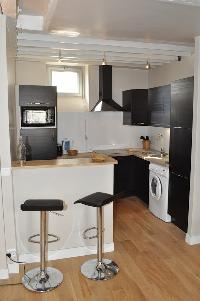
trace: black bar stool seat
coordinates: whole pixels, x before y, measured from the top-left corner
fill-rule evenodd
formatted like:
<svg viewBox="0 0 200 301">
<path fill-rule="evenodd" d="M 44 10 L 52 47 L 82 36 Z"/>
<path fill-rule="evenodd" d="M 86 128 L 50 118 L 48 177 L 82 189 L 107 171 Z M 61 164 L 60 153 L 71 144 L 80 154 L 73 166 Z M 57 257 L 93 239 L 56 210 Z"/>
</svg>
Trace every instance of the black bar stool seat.
<svg viewBox="0 0 200 301">
<path fill-rule="evenodd" d="M 30 200 L 26 200 L 22 205 L 21 203 L 21 210 L 24 211 L 62 211 L 63 209 L 63 201 L 58 199 L 28 199 Z"/>
<path fill-rule="evenodd" d="M 87 206 L 96 207 L 97 209 L 97 258 L 95 259 L 89 260 L 82 264 L 81 269 L 81 273 L 86 277 L 93 280 L 108 280 L 113 278 L 118 273 L 119 269 L 118 265 L 114 261 L 107 259 L 102 258 L 103 248 L 103 242 L 102 238 L 103 228 L 102 224 L 103 222 L 103 212 L 102 210 L 104 206 L 114 201 L 117 197 L 110 194 L 99 192 L 97 192 L 86 196 L 74 202 L 74 204 L 82 204 Z M 89 230 L 93 229 L 94 227 L 86 230 L 84 233 Z"/>
<path fill-rule="evenodd" d="M 59 211 L 63 210 L 64 206 L 64 201 L 57 199 L 29 199 L 24 202 L 21 206 L 21 211 L 35 211 L 40 212 L 40 234 L 33 235 L 29 237 L 29 242 L 38 242 L 32 239 L 38 236 L 40 237 L 40 267 L 30 270 L 23 276 L 22 281 L 23 284 L 28 290 L 36 292 L 45 292 L 53 290 L 61 284 L 63 280 L 63 274 L 58 270 L 54 268 L 46 266 L 46 258 L 48 247 L 47 248 L 48 243 L 48 236 L 52 237 L 56 237 L 56 239 L 49 242 L 54 242 L 58 240 L 58 236 L 52 234 L 48 234 L 48 228 L 47 221 L 48 223 L 47 215 L 49 211 Z"/>
<path fill-rule="evenodd" d="M 101 207 L 110 203 L 114 200 L 114 196 L 109 194 L 100 192 L 96 192 L 96 193 L 91 194 L 78 200 L 73 203 L 76 204 L 80 203 L 88 206 L 97 207 Z"/>
</svg>

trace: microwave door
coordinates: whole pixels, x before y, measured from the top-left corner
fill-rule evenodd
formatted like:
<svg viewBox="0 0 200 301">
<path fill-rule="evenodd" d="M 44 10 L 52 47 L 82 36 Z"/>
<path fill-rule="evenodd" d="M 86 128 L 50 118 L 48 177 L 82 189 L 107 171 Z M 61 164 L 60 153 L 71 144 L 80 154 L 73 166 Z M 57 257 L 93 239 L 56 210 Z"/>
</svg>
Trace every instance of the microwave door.
<svg viewBox="0 0 200 301">
<path fill-rule="evenodd" d="M 27 107 L 21 107 L 21 126 L 24 127 L 54 127 L 56 126 L 55 115 L 55 107 L 48 107 L 50 108 L 44 107 L 31 107 L 33 108 Z"/>
</svg>

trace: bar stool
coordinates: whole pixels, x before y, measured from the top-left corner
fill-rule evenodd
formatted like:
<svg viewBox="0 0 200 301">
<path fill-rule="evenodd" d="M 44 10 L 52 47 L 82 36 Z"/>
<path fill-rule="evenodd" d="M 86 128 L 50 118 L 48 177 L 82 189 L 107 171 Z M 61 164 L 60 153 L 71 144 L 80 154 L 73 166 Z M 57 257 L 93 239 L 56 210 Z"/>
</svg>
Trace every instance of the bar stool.
<svg viewBox="0 0 200 301">
<path fill-rule="evenodd" d="M 40 211 L 40 234 L 33 235 L 29 239 L 30 242 L 40 243 L 40 267 L 30 270 L 23 276 L 22 281 L 23 284 L 28 290 L 36 292 L 44 292 L 53 290 L 61 284 L 63 280 L 63 274 L 58 270 L 54 268 L 50 267 L 46 267 L 46 257 L 48 249 L 48 241 L 47 237 L 51 235 L 54 239 L 49 242 L 54 242 L 60 239 L 56 236 L 48 233 L 47 220 L 47 213 L 50 211 L 59 211 L 63 210 L 64 206 L 64 202 L 62 200 L 52 199 L 29 199 L 24 202 L 21 206 L 21 211 Z M 35 236 L 40 236 L 40 241 L 34 240 Z"/>
<path fill-rule="evenodd" d="M 118 265 L 114 261 L 107 259 L 102 259 L 102 231 L 103 233 L 102 220 L 103 206 L 110 203 L 114 201 L 114 196 L 109 194 L 100 192 L 96 192 L 74 202 L 74 204 L 80 203 L 88 206 L 97 207 L 97 258 L 89 260 L 82 264 L 81 269 L 81 273 L 86 277 L 93 280 L 107 280 L 111 279 L 118 273 L 119 269 Z"/>
</svg>

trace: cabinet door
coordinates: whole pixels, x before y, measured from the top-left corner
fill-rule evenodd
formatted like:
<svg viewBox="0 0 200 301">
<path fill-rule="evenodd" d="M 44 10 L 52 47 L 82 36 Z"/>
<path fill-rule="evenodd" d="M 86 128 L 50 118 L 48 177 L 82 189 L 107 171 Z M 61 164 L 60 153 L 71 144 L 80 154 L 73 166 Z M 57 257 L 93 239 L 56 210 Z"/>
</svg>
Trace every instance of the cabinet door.
<svg viewBox="0 0 200 301">
<path fill-rule="evenodd" d="M 133 190 L 132 171 L 132 156 L 117 156 L 119 157 L 114 157 L 118 162 L 118 164 L 114 166 L 114 194 L 119 194 L 117 195 L 124 196 L 131 195 Z"/>
<path fill-rule="evenodd" d="M 149 105 L 150 121 L 151 125 L 156 126 L 169 127 L 170 125 L 170 109 L 171 93 L 171 89 L 170 85 L 166 85 L 166 86 L 157 87 L 149 89 Z"/>
<path fill-rule="evenodd" d="M 136 195 L 147 204 L 149 203 L 149 162 L 144 160 L 137 157 L 134 157 L 134 174 L 133 178 L 135 183 L 134 183 Z"/>
<path fill-rule="evenodd" d="M 122 100 L 124 112 L 123 113 L 123 124 L 126 125 L 132 125 L 132 113 L 131 115 L 132 108 L 132 100 L 133 90 L 126 90 L 128 91 L 123 91 L 122 94 Z"/>
<path fill-rule="evenodd" d="M 135 125 L 147 125 L 149 124 L 149 120 L 148 101 L 148 90 L 146 89 L 136 89 L 138 90 L 133 90 L 133 95 L 132 114 L 132 124 Z"/>
<path fill-rule="evenodd" d="M 25 144 L 28 142 L 31 152 L 31 155 L 33 160 L 44 160 L 55 159 L 57 156 L 57 130 L 55 129 L 45 129 L 41 128 L 43 129 L 22 129 L 21 132 L 22 137 Z"/>
<path fill-rule="evenodd" d="M 178 174 L 184 175 L 184 176 L 189 178 L 190 176 L 191 164 L 191 158 L 192 136 L 192 129 L 178 128 L 175 127 L 170 129 L 170 149 L 169 158 L 170 166 L 170 170 Z"/>
<path fill-rule="evenodd" d="M 22 106 L 28 106 L 26 105 L 36 106 L 41 104 L 47 106 L 57 106 L 57 88 L 53 86 L 47 86 L 27 85 L 20 85 L 19 88 L 19 104 Z"/>
<path fill-rule="evenodd" d="M 187 232 L 188 222 L 189 201 L 190 181 L 186 179 L 182 178 L 178 176 L 174 173 L 170 172 L 169 183 L 169 192 L 168 209 L 168 213 L 171 215 L 173 223 L 185 232 Z"/>
<path fill-rule="evenodd" d="M 191 78 L 187 78 L 176 81 L 171 84 L 171 125 L 172 127 L 176 127 L 181 126 L 179 127 L 191 128 L 192 126 L 193 112 L 193 99 L 194 81 L 194 77 L 189 77 Z"/>
</svg>

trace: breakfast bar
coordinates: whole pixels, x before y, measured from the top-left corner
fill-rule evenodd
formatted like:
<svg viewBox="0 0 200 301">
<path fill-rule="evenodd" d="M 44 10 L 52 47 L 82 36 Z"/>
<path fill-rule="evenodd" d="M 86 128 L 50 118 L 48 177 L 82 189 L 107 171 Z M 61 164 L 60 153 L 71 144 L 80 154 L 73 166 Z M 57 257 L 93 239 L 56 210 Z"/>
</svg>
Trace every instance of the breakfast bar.
<svg viewBox="0 0 200 301">
<path fill-rule="evenodd" d="M 63 212 L 49 212 L 49 233 L 59 236 L 60 240 L 49 245 L 49 251 L 48 255 L 50 260 L 91 254 L 96 252 L 96 239 L 86 239 L 83 234 L 86 229 L 96 226 L 96 212 L 95 208 L 78 205 L 74 206 L 74 201 L 87 195 L 98 191 L 113 194 L 114 165 L 118 162 L 111 157 L 104 155 L 102 162 L 93 162 L 92 158 L 87 153 L 79 157 L 70 159 L 62 158 L 54 160 L 28 161 L 22 166 L 17 162 L 13 162 L 12 169 L 15 213 L 17 242 L 17 250 L 21 261 L 30 262 L 39 261 L 39 254 L 38 245 L 33 243 L 28 242 L 29 236 L 39 233 L 39 214 L 36 212 L 22 212 L 19 207 L 26 199 L 60 199 L 65 202 L 66 206 Z M 104 236 L 104 252 L 113 251 L 114 247 L 113 240 L 113 204 L 105 205 L 104 216 L 104 225 L 105 229 Z M 88 236 L 96 236 L 95 230 L 91 230 Z"/>
</svg>

